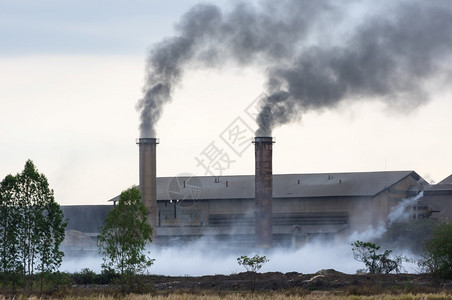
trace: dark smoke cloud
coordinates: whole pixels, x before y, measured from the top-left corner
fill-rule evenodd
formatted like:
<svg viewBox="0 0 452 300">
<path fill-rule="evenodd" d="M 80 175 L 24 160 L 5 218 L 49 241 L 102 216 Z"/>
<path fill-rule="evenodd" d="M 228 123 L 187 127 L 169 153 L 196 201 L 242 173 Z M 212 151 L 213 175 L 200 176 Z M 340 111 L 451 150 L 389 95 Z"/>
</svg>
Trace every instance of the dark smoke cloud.
<svg viewBox="0 0 452 300">
<path fill-rule="evenodd" d="M 270 89 L 277 94 L 284 90 L 288 93 L 282 109 L 278 105 L 278 97 L 270 96 L 267 100 L 274 113 L 262 112 L 258 119 L 260 127 L 257 135 L 270 135 L 272 127 L 289 122 L 294 118 L 287 117 L 286 112 L 290 111 L 292 115 L 298 115 L 300 111 L 335 107 L 341 100 L 371 98 L 377 97 L 395 109 L 411 110 L 427 100 L 429 95 L 423 88 L 423 81 L 429 79 L 447 66 L 447 60 L 451 58 L 452 34 L 452 15 L 451 10 L 432 1 L 420 6 L 415 2 L 399 4 L 393 12 L 385 16 L 376 16 L 367 21 L 363 26 L 356 28 L 354 33 L 342 47 L 312 47 L 300 52 L 294 57 L 293 64 L 287 67 L 275 66 L 268 71 Z"/>
<path fill-rule="evenodd" d="M 426 81 L 439 74 L 449 73 L 447 61 L 450 57 L 452 42 L 452 7 L 448 1 L 390 1 L 385 9 L 380 9 L 374 15 L 370 14 L 360 23 L 346 25 L 346 31 L 335 42 L 329 40 L 346 21 L 346 17 L 354 1 L 263 1 L 257 6 L 241 4 L 226 14 L 214 5 L 198 5 L 185 14 L 176 28 L 179 34 L 156 45 L 151 52 L 147 67 L 148 71 L 144 96 L 136 106 L 141 112 L 141 133 L 142 137 L 155 136 L 155 125 L 161 115 L 164 105 L 170 101 L 173 89 L 182 79 L 184 70 L 188 68 L 217 68 L 226 63 L 234 63 L 240 66 L 256 65 L 266 70 L 268 96 L 257 119 L 259 126 L 256 135 L 270 135 L 273 128 L 300 118 L 304 111 L 336 107 L 342 100 L 378 98 L 397 109 L 412 109 L 428 100 L 428 93 L 423 87 Z M 374 10 L 375 2 L 369 0 L 368 4 L 368 11 Z"/>
<path fill-rule="evenodd" d="M 271 1 L 261 3 L 258 7 L 245 4 L 241 4 L 225 15 L 216 5 L 201 4 L 194 7 L 184 15 L 176 27 L 179 34 L 156 45 L 151 51 L 147 66 L 147 77 L 144 89 L 144 97 L 138 101 L 137 108 L 141 114 L 141 122 L 140 129 L 142 137 L 155 137 L 155 126 L 161 115 L 165 104 L 171 101 L 171 95 L 173 90 L 181 80 L 185 69 L 194 65 L 201 68 L 222 66 L 225 62 L 234 62 L 241 65 L 249 65 L 256 62 L 280 61 L 289 59 L 295 55 L 298 41 L 302 41 L 308 31 L 309 25 L 316 15 L 322 14 L 333 9 L 327 2 L 320 2 L 307 1 L 301 5 L 301 1 L 294 0 L 290 1 L 282 1 L 277 5 Z"/>
</svg>

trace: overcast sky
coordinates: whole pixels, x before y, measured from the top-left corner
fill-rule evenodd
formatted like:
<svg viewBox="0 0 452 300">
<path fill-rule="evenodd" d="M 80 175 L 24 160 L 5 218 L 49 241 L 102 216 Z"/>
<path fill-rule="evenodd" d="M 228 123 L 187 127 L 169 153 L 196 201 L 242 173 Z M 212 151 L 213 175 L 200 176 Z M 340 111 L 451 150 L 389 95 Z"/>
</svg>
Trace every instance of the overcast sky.
<svg viewBox="0 0 452 300">
<path fill-rule="evenodd" d="M 147 56 L 153 44 L 175 33 L 174 25 L 196 1 L 55 1 L 8 1 L 0 0 L 0 177 L 21 172 L 27 159 L 33 160 L 39 171 L 46 174 L 59 204 L 104 204 L 123 190 L 138 183 L 138 148 L 134 141 L 139 135 L 139 115 L 135 107 L 142 94 Z M 344 102 L 333 110 L 306 112 L 299 121 L 274 129 L 274 173 L 312 173 L 398 170 L 413 170 L 430 182 L 438 182 L 452 173 L 452 140 L 450 136 L 452 103 L 450 90 L 430 82 L 431 100 L 410 112 L 396 110 L 378 101 Z M 207 171 L 198 161 L 208 162 L 206 154 L 215 149 L 221 152 L 222 175 L 254 174 L 254 152 L 250 140 L 257 125 L 252 117 L 254 102 L 263 91 L 265 81 L 260 68 L 225 65 L 218 69 L 188 69 L 157 125 L 158 147 L 158 176 L 176 176 L 181 173 L 205 175 Z M 233 140 L 229 134 L 238 128 L 246 131 L 240 140 Z M 214 1 L 226 10 L 233 6 L 233 1 Z M 218 175 L 213 164 L 210 171 Z"/>
</svg>

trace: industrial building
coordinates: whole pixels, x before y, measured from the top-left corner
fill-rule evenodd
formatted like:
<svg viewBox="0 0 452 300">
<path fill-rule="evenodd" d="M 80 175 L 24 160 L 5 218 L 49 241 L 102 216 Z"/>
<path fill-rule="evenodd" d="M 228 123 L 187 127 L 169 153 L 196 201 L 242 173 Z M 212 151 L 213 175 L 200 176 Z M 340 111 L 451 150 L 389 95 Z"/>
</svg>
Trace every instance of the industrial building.
<svg viewBox="0 0 452 300">
<path fill-rule="evenodd" d="M 452 174 L 435 185 L 431 185 L 424 191 L 423 196 L 419 201 L 419 208 L 422 210 L 428 208 L 428 210 L 432 212 L 432 217 L 442 222 L 452 222 Z"/>
<path fill-rule="evenodd" d="M 385 222 L 391 208 L 401 200 L 415 195 L 427 187 L 425 183 L 414 171 L 334 173 L 326 174 L 289 174 L 273 175 L 272 224 L 273 245 L 292 243 L 292 236 L 297 235 L 301 238 L 324 238 L 328 239 L 339 238 L 354 231 L 360 231 L 370 226 L 378 226 L 380 222 Z M 244 176 L 167 177 L 157 178 L 157 205 L 158 209 L 156 233 L 161 242 L 191 239 L 202 236 L 210 236 L 220 240 L 230 240 L 245 241 L 251 244 L 255 244 L 255 175 Z"/>
<path fill-rule="evenodd" d="M 403 199 L 412 197 L 423 191 L 424 195 L 415 206 L 409 208 L 413 213 L 413 218 L 434 218 L 442 220 L 452 220 L 452 184 L 446 179 L 435 185 L 428 185 L 415 171 L 385 171 L 379 172 L 328 173 L 314 174 L 273 174 L 273 206 L 272 223 L 273 245 L 291 246 L 294 242 L 300 244 L 312 239 L 319 238 L 332 240 L 339 239 L 353 232 L 360 232 L 371 226 L 378 226 L 381 222 L 385 223 L 392 208 Z M 255 175 L 240 175 L 242 176 L 157 177 L 157 209 L 156 243 L 167 244 L 174 244 L 196 239 L 202 236 L 211 238 L 216 241 L 234 244 L 238 243 L 255 244 L 254 204 Z M 94 241 L 105 216 L 119 197 L 110 200 L 110 205 L 61 206 L 69 221 L 68 230 L 81 231 Z M 87 249 L 97 247 L 93 241 L 90 247 L 85 238 L 82 246 Z"/>
<path fill-rule="evenodd" d="M 154 243 L 164 245 L 172 245 L 205 238 L 217 243 L 266 248 L 274 246 L 296 246 L 317 239 L 333 241 L 342 239 L 352 233 L 387 224 L 392 210 L 403 201 L 418 196 L 418 200 L 404 209 L 411 218 L 433 218 L 445 221 L 452 220 L 452 175 L 435 185 L 430 185 L 414 171 L 390 171 L 310 174 L 272 174 L 272 145 L 275 141 L 270 137 L 256 137 L 254 141 L 255 147 L 255 174 L 236 176 L 196 176 L 156 177 L 156 152 L 158 140 L 154 138 L 138 139 L 139 151 L 140 187 L 144 202 L 149 212 L 148 220 L 154 229 Z M 88 246 L 90 240 L 94 241 L 103 220 L 120 196 L 110 199 L 111 206 L 63 206 L 63 211 L 69 220 L 68 229 L 74 238 L 85 241 L 86 247 L 95 247 L 95 242 Z M 71 243 L 67 241 L 66 246 L 71 249 Z"/>
</svg>

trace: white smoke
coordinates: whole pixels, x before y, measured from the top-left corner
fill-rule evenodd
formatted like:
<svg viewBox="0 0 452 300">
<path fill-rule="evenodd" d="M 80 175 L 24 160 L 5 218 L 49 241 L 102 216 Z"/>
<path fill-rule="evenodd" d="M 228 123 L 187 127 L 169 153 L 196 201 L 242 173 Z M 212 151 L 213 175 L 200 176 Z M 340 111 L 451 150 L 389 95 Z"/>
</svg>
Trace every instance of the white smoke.
<svg viewBox="0 0 452 300">
<path fill-rule="evenodd" d="M 387 224 L 382 221 L 376 227 L 372 226 L 368 226 L 364 231 L 360 232 L 354 232 L 349 236 L 348 241 L 353 242 L 358 240 L 363 241 L 370 241 L 378 239 L 382 237 L 386 233 L 388 229 L 394 222 L 399 221 L 408 221 L 411 217 L 412 211 L 412 207 L 417 204 L 418 200 L 423 197 L 423 191 L 415 196 L 401 200 L 395 207 L 393 207 L 388 215 Z"/>
<path fill-rule="evenodd" d="M 58 271 L 72 273 L 79 272 L 83 269 L 89 269 L 99 274 L 102 270 L 101 266 L 102 262 L 102 257 L 98 255 L 88 254 L 83 256 L 79 255 L 76 256 L 64 255 L 62 263 Z"/>
<path fill-rule="evenodd" d="M 208 238 L 203 238 L 197 241 L 177 246 L 165 246 L 151 245 L 148 250 L 151 257 L 155 259 L 154 265 L 149 268 L 148 273 L 170 276 L 196 276 L 220 274 L 226 275 L 246 271 L 237 264 L 237 257 L 243 255 L 252 256 L 256 254 L 264 255 L 270 260 L 262 267 L 261 272 L 287 272 L 314 273 L 322 269 L 334 269 L 344 273 L 353 274 L 359 269 L 363 269 L 364 265 L 354 259 L 350 244 L 358 240 L 365 241 L 372 241 L 382 237 L 392 223 L 396 221 L 408 220 L 412 212 L 411 207 L 416 204 L 419 199 L 423 197 L 423 191 L 418 194 L 411 198 L 404 199 L 392 209 L 388 216 L 388 220 L 386 224 L 382 222 L 376 227 L 370 226 L 361 232 L 354 232 L 341 242 L 331 243 L 312 241 L 297 249 L 276 247 L 267 251 L 243 248 L 238 249 Z M 65 256 L 59 271 L 78 272 L 87 267 L 97 273 L 101 272 L 102 257 L 98 255 L 88 255 L 75 257 Z M 409 265 L 404 266 L 407 272 L 417 272 L 415 265 Z M 406 251 L 395 250 L 393 254 L 404 254 L 410 256 Z"/>
<path fill-rule="evenodd" d="M 153 265 L 148 269 L 148 273 L 169 276 L 196 276 L 220 274 L 226 275 L 246 271 L 237 262 L 237 258 L 242 255 L 253 256 L 257 254 L 266 256 L 270 261 L 262 267 L 261 272 L 287 272 L 314 273 L 322 269 L 334 269 L 338 271 L 351 274 L 363 267 L 361 263 L 354 260 L 350 244 L 334 245 L 313 242 L 298 249 L 280 248 L 257 252 L 250 249 L 240 252 L 221 249 L 209 243 L 209 245 L 197 242 L 177 247 L 163 247 L 153 246 L 149 249 L 151 257 L 156 259 Z M 83 268 L 88 268 L 96 273 L 100 273 L 102 260 L 101 256 L 88 256 L 84 257 L 65 257 L 59 271 L 72 272 L 80 272 Z"/>
<path fill-rule="evenodd" d="M 354 260 L 349 241 L 344 241 L 344 243 L 334 244 L 315 242 L 309 243 L 298 249 L 284 248 L 277 248 L 265 251 L 258 251 L 249 249 L 241 252 L 222 249 L 209 243 L 209 245 L 201 243 L 190 243 L 183 246 L 160 247 L 156 246 L 149 247 L 150 255 L 155 260 L 154 264 L 148 269 L 148 273 L 169 276 L 197 276 L 221 274 L 227 275 L 246 271 L 245 269 L 237 264 L 237 258 L 243 255 L 252 256 L 256 254 L 266 256 L 269 260 L 259 272 L 297 272 L 307 274 L 312 274 L 322 269 L 333 269 L 348 274 L 355 274 L 357 270 L 365 268 L 364 264 Z M 100 274 L 102 260 L 101 256 L 87 256 L 85 257 L 65 257 L 59 271 L 72 272 L 80 272 L 84 267 Z M 414 265 L 404 264 L 405 271 L 413 273 L 417 272 Z M 405 251 L 399 251 L 395 250 L 393 254 L 411 255 Z"/>
<path fill-rule="evenodd" d="M 380 222 L 376 227 L 372 226 L 368 226 L 364 231 L 360 232 L 355 231 L 348 237 L 348 241 L 351 243 L 357 241 L 357 240 L 362 241 L 370 241 L 375 240 L 382 237 L 385 232 L 387 232 L 387 228 L 383 222 Z"/>
<path fill-rule="evenodd" d="M 389 213 L 388 218 L 388 226 L 392 225 L 395 221 L 406 221 L 410 218 L 411 214 L 411 207 L 412 207 L 417 204 L 418 200 L 423 197 L 423 192 L 422 190 L 419 194 L 411 198 L 405 199 L 403 200 Z"/>
</svg>

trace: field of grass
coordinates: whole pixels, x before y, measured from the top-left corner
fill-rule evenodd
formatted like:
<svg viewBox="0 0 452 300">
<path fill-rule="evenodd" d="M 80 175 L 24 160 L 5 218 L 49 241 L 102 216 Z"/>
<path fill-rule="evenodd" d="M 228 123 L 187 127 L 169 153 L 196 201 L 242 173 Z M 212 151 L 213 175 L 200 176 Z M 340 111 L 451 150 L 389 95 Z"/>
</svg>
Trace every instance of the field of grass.
<svg viewBox="0 0 452 300">
<path fill-rule="evenodd" d="M 204 300 L 233 300 L 244 299 L 281 300 L 285 299 L 290 300 L 304 299 L 311 300 L 325 299 L 342 300 L 394 300 L 437 300 L 441 299 L 452 300 L 452 295 L 448 294 L 412 294 L 390 295 L 385 294 L 369 296 L 345 296 L 335 295 L 330 292 L 312 292 L 306 295 L 287 295 L 281 292 L 275 293 L 257 293 L 253 294 L 248 292 L 246 293 L 228 293 L 217 295 L 178 293 L 166 295 L 153 295 L 149 294 L 137 295 L 131 294 L 118 297 L 100 295 L 85 297 L 77 297 L 49 298 L 52 299 L 80 300 L 111 300 L 115 299 L 136 300 Z M 38 300 L 39 298 L 35 297 L 25 298 L 18 297 L 22 299 Z M 0 300 L 6 300 L 6 298 L 0 296 Z"/>
</svg>

